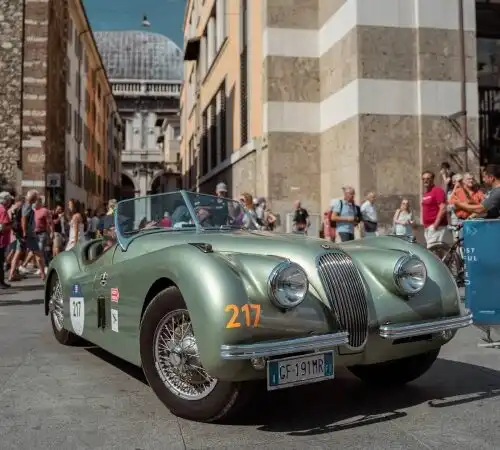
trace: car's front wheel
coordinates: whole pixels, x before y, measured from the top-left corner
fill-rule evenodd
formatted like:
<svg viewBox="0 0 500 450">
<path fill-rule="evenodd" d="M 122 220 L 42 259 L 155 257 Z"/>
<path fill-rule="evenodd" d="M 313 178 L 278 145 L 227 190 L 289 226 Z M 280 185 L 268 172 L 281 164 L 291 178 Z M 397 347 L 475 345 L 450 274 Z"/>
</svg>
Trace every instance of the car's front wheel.
<svg viewBox="0 0 500 450">
<path fill-rule="evenodd" d="M 352 373 L 363 381 L 369 384 L 388 387 L 404 385 L 418 378 L 428 371 L 438 357 L 440 349 L 404 358 L 376 364 L 352 366 L 348 368 Z"/>
<path fill-rule="evenodd" d="M 143 370 L 150 386 L 159 398 L 173 414 L 186 419 L 205 422 L 212 422 L 226 419 L 243 405 L 248 397 L 248 383 L 220 381 L 209 375 L 201 364 L 196 340 L 187 308 L 180 292 L 176 287 L 170 287 L 159 293 L 148 305 L 141 322 L 140 337 L 140 348 Z"/>
<path fill-rule="evenodd" d="M 57 273 L 53 273 L 50 278 L 49 283 L 49 313 L 54 336 L 59 343 L 69 346 L 75 345 L 81 342 L 81 339 L 73 333 L 63 328 L 64 318 L 64 300 L 62 286 L 59 277 Z"/>
</svg>

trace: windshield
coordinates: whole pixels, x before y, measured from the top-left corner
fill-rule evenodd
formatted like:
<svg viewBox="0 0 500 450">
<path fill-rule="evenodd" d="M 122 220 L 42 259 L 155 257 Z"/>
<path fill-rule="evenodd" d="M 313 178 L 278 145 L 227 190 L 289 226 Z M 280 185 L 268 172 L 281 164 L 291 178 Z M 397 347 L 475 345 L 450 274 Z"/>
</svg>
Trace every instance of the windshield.
<svg viewBox="0 0 500 450">
<path fill-rule="evenodd" d="M 182 191 L 174 192 L 124 200 L 119 202 L 115 211 L 115 219 L 118 225 L 117 235 L 126 238 L 142 231 L 160 230 L 169 231 L 174 231 L 190 229 L 196 230 L 252 229 L 256 229 L 256 224 L 252 216 L 239 202 L 229 199 L 203 194 Z"/>
</svg>

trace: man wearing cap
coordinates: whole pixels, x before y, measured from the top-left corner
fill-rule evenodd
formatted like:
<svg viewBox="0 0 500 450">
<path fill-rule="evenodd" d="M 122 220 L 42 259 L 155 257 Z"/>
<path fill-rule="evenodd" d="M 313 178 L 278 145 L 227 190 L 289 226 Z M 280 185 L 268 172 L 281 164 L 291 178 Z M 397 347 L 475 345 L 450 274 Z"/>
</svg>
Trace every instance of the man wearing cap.
<svg viewBox="0 0 500 450">
<path fill-rule="evenodd" d="M 10 243 L 11 222 L 8 211 L 13 199 L 9 192 L 4 191 L 0 193 L 0 290 L 11 287 L 5 281 L 4 265 L 5 261 L 5 253 Z"/>
</svg>

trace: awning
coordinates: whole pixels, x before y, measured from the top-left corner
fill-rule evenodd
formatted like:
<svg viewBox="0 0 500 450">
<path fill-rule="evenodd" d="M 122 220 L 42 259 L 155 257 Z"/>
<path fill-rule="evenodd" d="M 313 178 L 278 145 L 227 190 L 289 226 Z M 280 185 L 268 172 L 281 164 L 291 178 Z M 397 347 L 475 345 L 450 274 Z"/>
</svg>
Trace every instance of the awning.
<svg viewBox="0 0 500 450">
<path fill-rule="evenodd" d="M 189 39 L 186 44 L 184 52 L 184 60 L 187 61 L 194 61 L 198 60 L 199 55 L 200 51 L 200 44 L 201 38 L 197 38 Z"/>
</svg>

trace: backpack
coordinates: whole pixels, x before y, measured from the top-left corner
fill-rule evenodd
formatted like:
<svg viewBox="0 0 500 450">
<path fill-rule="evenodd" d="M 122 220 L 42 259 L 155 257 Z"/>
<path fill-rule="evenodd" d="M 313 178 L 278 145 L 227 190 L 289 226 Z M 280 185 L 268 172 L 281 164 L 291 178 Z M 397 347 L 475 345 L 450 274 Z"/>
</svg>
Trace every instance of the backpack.
<svg viewBox="0 0 500 450">
<path fill-rule="evenodd" d="M 21 223 L 22 217 L 22 207 L 20 206 L 13 211 L 12 216 L 12 230 L 15 236 L 17 237 L 21 235 L 22 233 L 22 227 Z"/>
<path fill-rule="evenodd" d="M 358 205 L 354 204 L 355 208 L 355 216 L 358 220 L 358 222 L 361 222 L 362 221 L 362 217 L 360 208 Z M 338 213 L 339 216 L 341 216 L 345 201 L 344 200 L 340 200 L 340 209 Z M 330 221 L 330 227 L 332 228 L 336 228 L 337 224 L 337 222 L 335 221 Z"/>
</svg>

